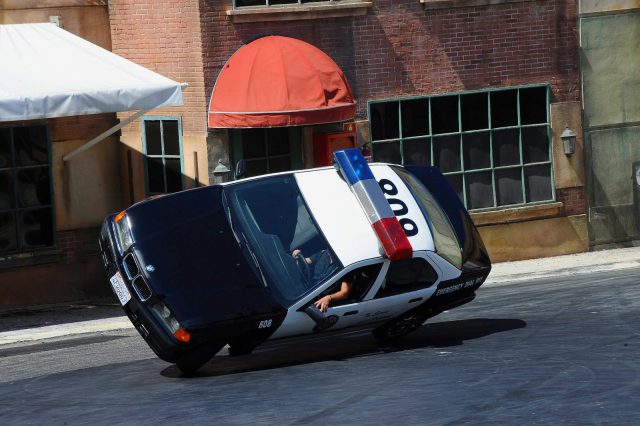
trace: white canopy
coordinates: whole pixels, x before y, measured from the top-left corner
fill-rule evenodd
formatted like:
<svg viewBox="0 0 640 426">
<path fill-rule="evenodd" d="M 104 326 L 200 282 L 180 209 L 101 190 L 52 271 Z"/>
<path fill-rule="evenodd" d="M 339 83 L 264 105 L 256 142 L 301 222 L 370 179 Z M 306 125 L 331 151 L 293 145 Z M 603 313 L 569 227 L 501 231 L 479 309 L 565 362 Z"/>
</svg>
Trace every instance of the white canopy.
<svg viewBox="0 0 640 426">
<path fill-rule="evenodd" d="M 34 24 L 0 25 L 0 122 L 26 120 L 134 110 L 148 110 L 161 107 L 182 105 L 183 101 L 180 84 L 108 51 L 50 23 Z"/>
</svg>

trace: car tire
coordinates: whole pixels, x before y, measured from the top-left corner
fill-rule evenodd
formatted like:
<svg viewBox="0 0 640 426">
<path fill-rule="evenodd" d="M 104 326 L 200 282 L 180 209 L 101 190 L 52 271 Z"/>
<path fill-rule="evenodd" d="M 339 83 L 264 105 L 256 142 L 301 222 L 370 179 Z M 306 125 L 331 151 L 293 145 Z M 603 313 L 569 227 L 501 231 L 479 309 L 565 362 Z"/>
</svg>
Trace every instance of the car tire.
<svg viewBox="0 0 640 426">
<path fill-rule="evenodd" d="M 260 344 L 255 342 L 249 341 L 238 341 L 234 342 L 229 342 L 229 356 L 233 356 L 248 355 Z"/>
<path fill-rule="evenodd" d="M 181 372 L 185 375 L 191 375 L 194 373 L 209 361 L 224 345 L 224 343 L 211 343 L 190 350 L 184 354 L 176 361 L 176 365 Z"/>
<path fill-rule="evenodd" d="M 408 313 L 396 318 L 385 324 L 377 328 L 373 331 L 373 335 L 379 340 L 385 342 L 393 341 L 414 331 L 420 328 L 427 319 L 425 315 L 413 312 L 414 313 Z"/>
</svg>

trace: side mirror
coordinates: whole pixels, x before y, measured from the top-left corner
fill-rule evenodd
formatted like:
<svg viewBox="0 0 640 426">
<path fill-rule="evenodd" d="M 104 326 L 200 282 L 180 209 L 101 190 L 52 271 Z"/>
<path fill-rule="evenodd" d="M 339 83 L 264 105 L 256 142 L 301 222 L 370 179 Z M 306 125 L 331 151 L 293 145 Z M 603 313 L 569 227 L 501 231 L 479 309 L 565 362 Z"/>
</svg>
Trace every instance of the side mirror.
<svg viewBox="0 0 640 426">
<path fill-rule="evenodd" d="M 235 179 L 240 179 L 244 177 L 246 172 L 246 168 L 245 161 L 243 158 L 236 163 L 235 172 Z"/>
</svg>

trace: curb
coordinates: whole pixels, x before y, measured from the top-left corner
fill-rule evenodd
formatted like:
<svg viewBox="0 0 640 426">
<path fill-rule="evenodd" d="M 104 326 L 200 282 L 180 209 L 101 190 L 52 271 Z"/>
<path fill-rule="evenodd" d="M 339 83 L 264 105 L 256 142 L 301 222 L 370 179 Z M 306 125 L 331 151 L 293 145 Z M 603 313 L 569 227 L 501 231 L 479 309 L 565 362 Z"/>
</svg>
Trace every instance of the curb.
<svg viewBox="0 0 640 426">
<path fill-rule="evenodd" d="M 54 325 L 34 328 L 9 331 L 0 333 L 0 345 L 24 342 L 28 342 L 80 334 L 111 331 L 127 329 L 133 329 L 133 325 L 126 316 L 118 317 Z"/>
</svg>

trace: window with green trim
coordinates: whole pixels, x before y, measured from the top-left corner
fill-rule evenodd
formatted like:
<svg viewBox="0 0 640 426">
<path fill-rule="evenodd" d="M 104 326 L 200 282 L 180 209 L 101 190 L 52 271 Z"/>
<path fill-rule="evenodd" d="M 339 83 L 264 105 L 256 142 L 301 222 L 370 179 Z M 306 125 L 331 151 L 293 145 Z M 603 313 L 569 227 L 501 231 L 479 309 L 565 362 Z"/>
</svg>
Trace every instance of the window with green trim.
<svg viewBox="0 0 640 426">
<path fill-rule="evenodd" d="M 181 127 L 181 122 L 179 118 L 171 117 L 143 117 L 142 123 L 143 129 L 143 149 L 145 168 L 146 191 L 148 196 L 159 194 L 176 192 L 183 189 Z"/>
<path fill-rule="evenodd" d="M 549 116 L 549 86 L 544 85 L 414 98 L 369 102 L 368 109 L 371 132 L 373 160 L 399 164 L 435 165 L 445 176 L 468 209 L 489 209 L 515 205 L 552 201 L 555 196 L 553 178 Z"/>
<path fill-rule="evenodd" d="M 51 161 L 49 135 L 47 125 L 37 125 L 0 128 L 0 253 L 24 252 L 54 246 L 54 218 L 51 179 Z"/>
</svg>

